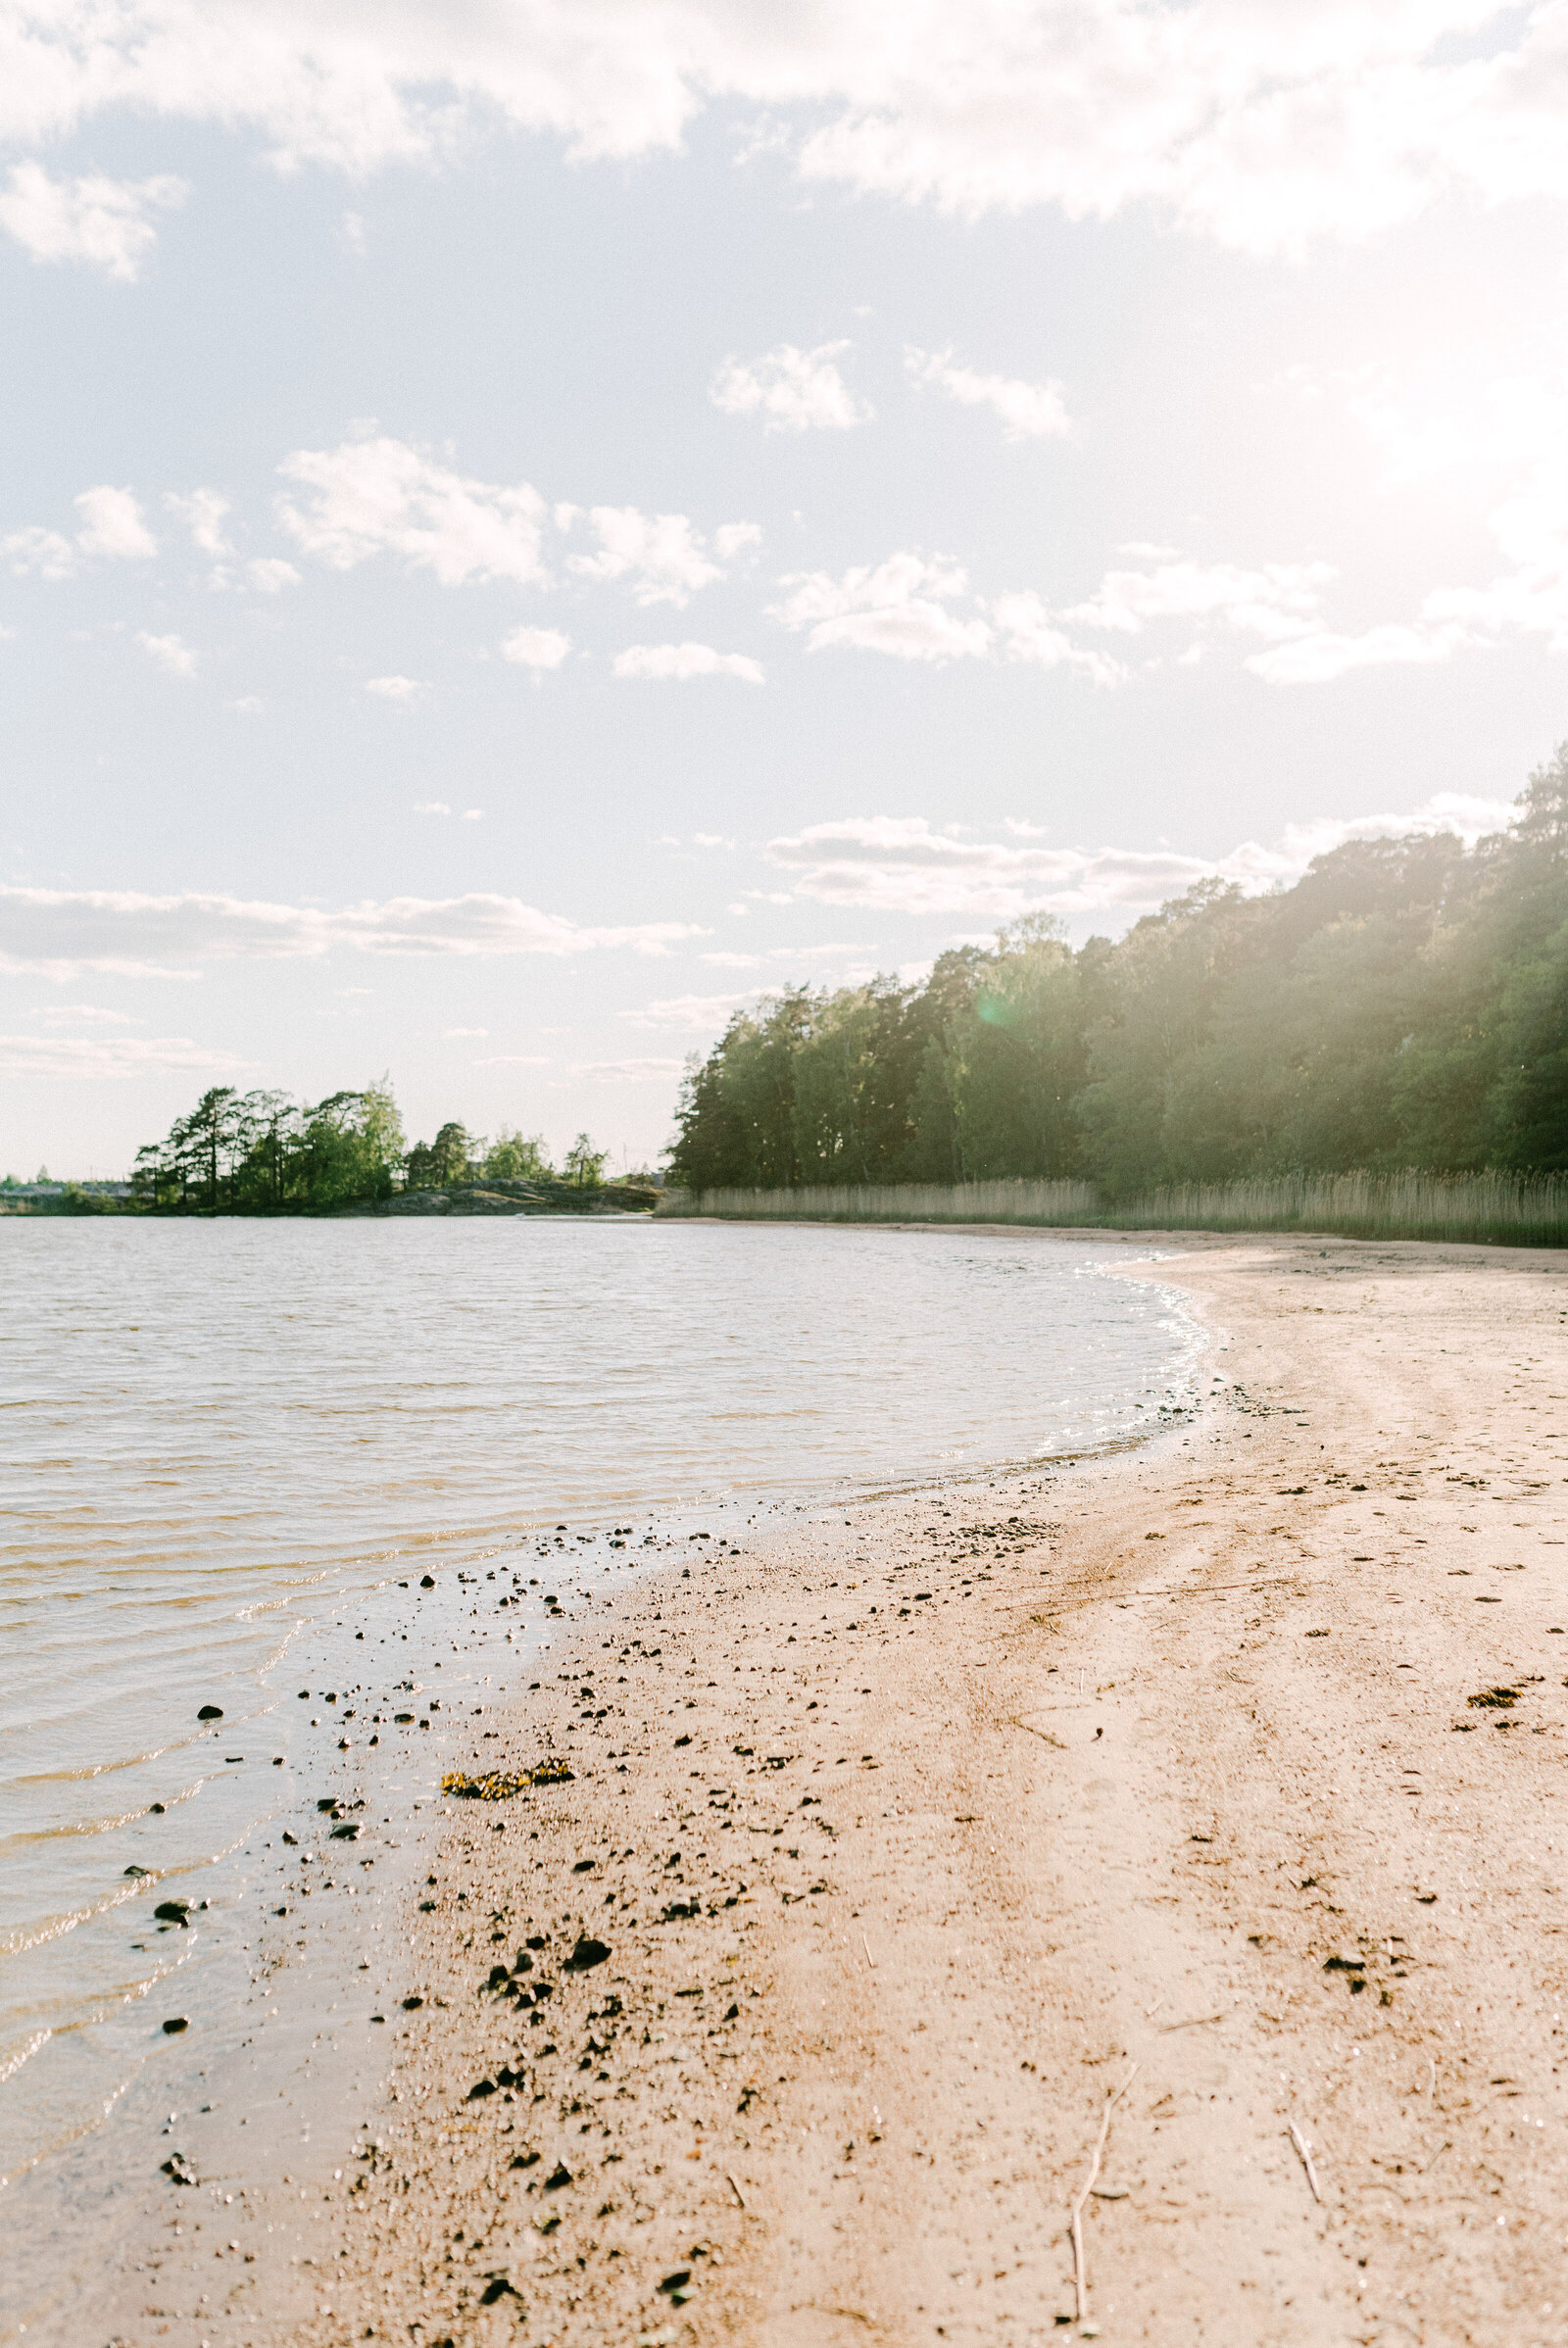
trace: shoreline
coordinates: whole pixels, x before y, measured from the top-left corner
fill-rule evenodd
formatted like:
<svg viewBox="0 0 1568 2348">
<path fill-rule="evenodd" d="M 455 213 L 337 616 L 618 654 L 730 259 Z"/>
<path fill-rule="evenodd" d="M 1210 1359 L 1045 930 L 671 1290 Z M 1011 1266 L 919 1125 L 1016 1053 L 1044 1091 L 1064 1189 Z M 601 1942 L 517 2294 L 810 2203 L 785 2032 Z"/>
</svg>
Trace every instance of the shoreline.
<svg viewBox="0 0 1568 2348">
<path fill-rule="evenodd" d="M 1568 1635 L 1560 1358 L 1568 1265 L 1545 1251 L 1289 1237 L 1178 1236 L 1155 1275 L 1209 1319 L 1225 1396 L 1185 1430 L 1102 1463 L 941 1486 L 833 1508 L 585 1603 L 485 1753 L 513 1770 L 569 1750 L 574 1779 L 495 1804 L 452 1801 L 409 1936 L 387 2092 L 321 2198 L 256 2195 L 245 2212 L 182 2191 L 146 2291 L 159 2316 L 122 2313 L 118 2340 L 519 2342 L 1035 2340 L 1074 2310 L 1068 2219 L 1110 2091 L 1122 2088 L 1084 2228 L 1095 2322 L 1107 2338 L 1524 2340 L 1568 2337 L 1555 2211 L 1568 2184 L 1568 2096 L 1558 2088 L 1568 1895 L 1557 1892 Z M 1290 2126 L 1315 2160 L 1315 2202 Z"/>
</svg>

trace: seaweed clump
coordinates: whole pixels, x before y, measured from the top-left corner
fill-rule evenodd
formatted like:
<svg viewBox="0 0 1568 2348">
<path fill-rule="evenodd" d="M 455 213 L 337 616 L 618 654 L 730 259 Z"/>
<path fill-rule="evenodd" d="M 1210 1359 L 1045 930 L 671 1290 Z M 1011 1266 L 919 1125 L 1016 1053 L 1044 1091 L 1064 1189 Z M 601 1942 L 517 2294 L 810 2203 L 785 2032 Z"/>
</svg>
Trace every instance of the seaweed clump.
<svg viewBox="0 0 1568 2348">
<path fill-rule="evenodd" d="M 532 1785 L 546 1785 L 573 1782 L 573 1773 L 564 1759 L 548 1759 L 521 1773 L 492 1771 L 476 1776 L 462 1772 L 448 1772 L 441 1780 L 441 1792 L 460 1797 L 495 1801 L 513 1796 Z"/>
</svg>

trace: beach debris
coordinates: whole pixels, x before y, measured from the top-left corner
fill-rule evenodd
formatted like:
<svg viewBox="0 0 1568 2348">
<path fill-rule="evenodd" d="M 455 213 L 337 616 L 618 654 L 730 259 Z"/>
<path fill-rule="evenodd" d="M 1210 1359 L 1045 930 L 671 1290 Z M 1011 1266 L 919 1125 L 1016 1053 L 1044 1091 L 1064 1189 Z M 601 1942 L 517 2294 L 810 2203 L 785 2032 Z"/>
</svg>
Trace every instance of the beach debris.
<svg viewBox="0 0 1568 2348">
<path fill-rule="evenodd" d="M 672 2305 L 683 2305 L 691 2295 L 692 2271 L 689 2267 L 676 2270 L 660 2280 L 658 2290 L 669 2297 Z"/>
<path fill-rule="evenodd" d="M 1289 2126 L 1288 2132 L 1303 2168 L 1314 2201 L 1321 2205 L 1323 2199 L 1319 2185 L 1309 2146 L 1294 2120 Z"/>
<path fill-rule="evenodd" d="M 587 1936 L 579 1936 L 571 1955 L 564 1961 L 563 1970 L 566 1972 L 584 1972 L 592 1969 L 608 1960 L 612 1953 L 610 1946 L 599 1939 Z"/>
<path fill-rule="evenodd" d="M 205 1704 L 199 1710 L 197 1716 L 199 1721 L 209 1721 L 221 1719 L 224 1715 L 221 1708 L 212 1704 Z"/>
<path fill-rule="evenodd" d="M 361 1831 L 358 1822 L 345 1822 L 332 1826 L 329 1838 L 350 1840 L 357 1839 Z"/>
<path fill-rule="evenodd" d="M 1472 1708 L 1492 1708 L 1496 1709 L 1512 1707 L 1519 1699 L 1519 1688 L 1503 1686 L 1496 1686 L 1471 1694 L 1467 1699 L 1467 1704 Z"/>
<path fill-rule="evenodd" d="M 154 1911 L 154 1919 L 186 1928 L 190 1903 L 182 1899 L 172 1899 L 158 1904 Z"/>
<path fill-rule="evenodd" d="M 441 1780 L 441 1792 L 460 1797 L 494 1801 L 511 1797 L 532 1786 L 541 1786 L 573 1782 L 574 1774 L 564 1759 L 550 1758 L 525 1771 L 514 1773 L 492 1771 L 477 1776 L 456 1771 L 446 1773 Z"/>
<path fill-rule="evenodd" d="M 161 2166 L 161 2173 L 168 2175 L 176 2185 L 195 2186 L 199 2180 L 189 2166 L 183 2154 L 175 2150 Z"/>
<path fill-rule="evenodd" d="M 125 1878 L 145 1878 L 152 1872 L 137 1864 L 130 1864 L 122 1871 Z"/>
<path fill-rule="evenodd" d="M 183 2032 L 188 2027 L 188 2017 L 171 2017 L 164 2021 L 162 2028 L 165 2034 L 173 2035 Z"/>
<path fill-rule="evenodd" d="M 1081 2326 L 1087 2326 L 1091 2322 L 1087 2262 L 1082 2230 L 1082 2214 L 1086 2202 L 1097 2183 L 1114 2107 L 1131 2084 L 1140 2066 L 1133 2064 L 1121 2085 L 1106 2096 L 1100 2131 L 1086 2177 L 1070 2207 L 1070 2232 L 1073 2256 L 1076 2318 Z"/>
</svg>

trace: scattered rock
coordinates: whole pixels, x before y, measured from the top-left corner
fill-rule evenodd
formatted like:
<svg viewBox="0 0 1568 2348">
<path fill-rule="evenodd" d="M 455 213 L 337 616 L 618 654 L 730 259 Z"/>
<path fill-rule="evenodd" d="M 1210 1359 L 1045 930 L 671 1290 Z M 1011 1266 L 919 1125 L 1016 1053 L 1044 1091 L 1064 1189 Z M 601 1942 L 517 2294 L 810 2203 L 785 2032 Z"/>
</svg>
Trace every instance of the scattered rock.
<svg viewBox="0 0 1568 2348">
<path fill-rule="evenodd" d="M 184 2186 L 195 2186 L 199 2180 L 189 2167 L 182 2153 L 176 2151 L 161 2165 L 161 2173 L 166 2174 L 174 2183 Z"/>
<path fill-rule="evenodd" d="M 153 1912 L 156 1920 L 179 1925 L 182 1929 L 186 1926 L 190 1902 L 180 1899 L 172 1899 L 158 1904 Z"/>
<path fill-rule="evenodd" d="M 434 1578 L 426 1573 L 420 1580 L 418 1587 L 422 1590 L 430 1590 L 436 1587 Z"/>
<path fill-rule="evenodd" d="M 224 1715 L 221 1708 L 212 1704 L 206 1704 L 199 1709 L 197 1716 L 199 1721 L 209 1721 L 221 1719 Z"/>
<path fill-rule="evenodd" d="M 163 2023 L 162 2028 L 165 2034 L 173 2035 L 181 2033 L 188 2028 L 188 2018 L 182 2017 L 167 2018 Z"/>
<path fill-rule="evenodd" d="M 563 1970 L 568 1972 L 585 1972 L 607 1961 L 612 1953 L 610 1946 L 602 1941 L 588 1936 L 580 1936 L 571 1954 L 564 1962 Z"/>
<path fill-rule="evenodd" d="M 555 2191 L 573 2183 L 573 2176 L 563 2163 L 558 2166 L 544 2181 L 544 2191 Z"/>
</svg>

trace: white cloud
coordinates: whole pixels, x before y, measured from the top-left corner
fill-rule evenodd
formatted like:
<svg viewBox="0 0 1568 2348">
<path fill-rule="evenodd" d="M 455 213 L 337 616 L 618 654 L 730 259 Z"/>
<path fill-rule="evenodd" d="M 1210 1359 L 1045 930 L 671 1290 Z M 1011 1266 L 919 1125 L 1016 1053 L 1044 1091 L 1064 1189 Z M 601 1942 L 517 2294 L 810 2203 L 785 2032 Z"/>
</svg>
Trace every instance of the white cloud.
<svg viewBox="0 0 1568 2348">
<path fill-rule="evenodd" d="M 131 1015 L 98 1006 L 78 1003 L 42 1006 L 36 1014 L 52 1026 L 71 1025 L 101 1026 L 127 1026 L 143 1023 Z"/>
<path fill-rule="evenodd" d="M 0 539 L 0 553 L 8 557 L 17 575 L 34 574 L 54 582 L 74 576 L 83 559 L 145 560 L 157 554 L 157 541 L 147 527 L 140 506 L 132 491 L 105 484 L 82 491 L 73 501 L 80 522 L 74 541 L 54 530 L 32 525 Z"/>
<path fill-rule="evenodd" d="M 878 6 L 761 11 L 739 0 L 670 0 L 655 14 L 629 0 L 517 0 L 505 11 L 455 12 L 441 0 L 410 0 L 368 16 L 287 0 L 235 0 L 218 17 L 165 0 L 57 0 L 15 21 L 0 76 L 0 134 L 13 141 L 62 135 L 108 112 L 257 129 L 283 168 L 316 161 L 353 173 L 446 152 L 489 120 L 562 137 L 574 159 L 672 152 L 706 104 L 770 109 L 775 136 L 805 176 L 965 216 L 1052 203 L 1071 217 L 1108 218 L 1136 203 L 1248 251 L 1295 250 L 1318 232 L 1357 238 L 1414 217 L 1446 197 L 1561 199 L 1568 184 L 1559 91 L 1566 35 L 1560 9 L 1538 3 L 1499 11 L 1493 0 L 1391 0 L 1391 6 L 1237 7 L 1234 0 L 928 0 L 914 20 Z M 1485 49 L 1443 41 L 1487 28 Z"/>
<path fill-rule="evenodd" d="M 441 816 L 450 816 L 453 811 L 449 804 L 438 801 L 422 803 L 414 803 L 413 811 Z"/>
<path fill-rule="evenodd" d="M 183 977 L 207 960 L 312 958 L 345 947 L 375 955 L 453 959 L 537 954 L 560 956 L 614 948 L 662 954 L 672 944 L 707 933 L 692 924 L 665 921 L 623 926 L 579 924 L 492 892 L 432 901 L 407 896 L 339 908 L 247 901 L 224 895 L 155 896 L 125 891 L 72 892 L 0 886 L 0 968 L 67 981 L 88 971 L 123 975 Z"/>
<path fill-rule="evenodd" d="M 457 1027 L 442 1031 L 442 1040 L 474 1039 L 485 1039 L 489 1032 L 483 1028 Z"/>
<path fill-rule="evenodd" d="M 233 553 L 222 525 L 230 510 L 230 502 L 217 490 L 199 488 L 186 495 L 172 493 L 165 499 L 166 507 L 185 518 L 194 545 L 202 552 L 216 557 Z"/>
<path fill-rule="evenodd" d="M 216 1051 L 183 1037 L 150 1039 L 99 1036 L 86 1038 L 0 1036 L 0 1074 L 9 1078 L 84 1079 L 95 1081 L 134 1077 L 157 1071 L 174 1070 L 220 1074 L 236 1072 L 246 1064 L 233 1053 Z"/>
<path fill-rule="evenodd" d="M 840 340 L 804 351 L 787 342 L 756 360 L 744 364 L 731 356 L 718 369 L 709 390 L 712 403 L 725 413 L 740 416 L 760 416 L 766 430 L 800 432 L 812 428 L 847 429 L 872 418 L 875 410 L 850 392 L 835 362 L 852 345 Z"/>
<path fill-rule="evenodd" d="M 496 1065 L 541 1067 L 553 1065 L 553 1060 L 548 1056 L 509 1054 L 483 1056 L 475 1059 L 471 1064 L 479 1067 Z"/>
<path fill-rule="evenodd" d="M 154 635 L 146 631 L 137 631 L 136 640 L 149 656 L 171 674 L 187 679 L 196 675 L 199 656 L 176 634 Z"/>
<path fill-rule="evenodd" d="M 1168 618 L 1188 620 L 1222 619 L 1234 629 L 1279 639 L 1296 636 L 1320 625 L 1320 591 L 1335 575 L 1332 565 L 1321 563 L 1293 564 L 1271 563 L 1249 569 L 1226 563 L 1204 564 L 1177 559 L 1145 570 L 1117 570 L 1107 573 L 1091 599 L 1066 608 L 1058 616 L 1097 628 L 1138 635 L 1152 621 Z"/>
<path fill-rule="evenodd" d="M 35 575 L 49 581 L 59 581 L 73 576 L 77 566 L 78 551 L 74 543 L 58 532 L 34 525 L 8 534 L 0 543 L 0 551 L 10 560 L 13 570 L 19 576 Z"/>
<path fill-rule="evenodd" d="M 989 608 L 1001 633 L 1004 655 L 1009 661 L 1027 663 L 1049 668 L 1063 666 L 1079 669 L 1099 684 L 1109 685 L 1122 681 L 1127 673 L 1122 664 L 1094 649 L 1077 646 L 1055 623 L 1044 599 L 1032 590 L 1002 595 Z"/>
<path fill-rule="evenodd" d="M 710 850 L 733 850 L 736 845 L 735 840 L 722 835 L 694 832 L 692 836 L 693 845 Z"/>
<path fill-rule="evenodd" d="M 540 547 L 546 506 L 528 482 L 497 486 L 462 476 L 404 442 L 382 436 L 345 442 L 331 451 L 296 451 L 278 467 L 283 476 L 309 494 L 299 505 L 286 497 L 279 500 L 279 519 L 305 553 L 342 571 L 382 553 L 402 558 L 411 568 L 429 568 L 444 587 L 496 578 L 531 585 L 545 578 Z"/>
<path fill-rule="evenodd" d="M 733 1011 L 753 999 L 753 992 L 708 996 L 692 994 L 651 1002 L 637 1010 L 624 1013 L 624 1017 L 638 1026 L 711 1033 L 725 1024 Z"/>
<path fill-rule="evenodd" d="M 1007 920 L 1030 910 L 1141 912 L 1207 878 L 1219 876 L 1254 891 L 1298 878 L 1311 859 L 1349 840 L 1455 833 L 1468 842 L 1504 826 L 1512 810 L 1507 804 L 1442 793 L 1409 812 L 1324 819 L 1289 827 L 1276 847 L 1245 842 L 1223 858 L 1203 858 L 1172 851 L 1137 852 L 1108 847 L 1045 849 L 956 838 L 920 818 L 863 817 L 819 824 L 768 843 L 768 860 L 792 872 L 796 896 L 826 904 L 924 916 L 953 913 Z"/>
<path fill-rule="evenodd" d="M 130 490 L 104 485 L 83 491 L 73 501 L 82 520 L 76 541 L 84 555 L 116 560 L 145 560 L 157 554 L 157 542 L 146 526 L 139 504 Z"/>
<path fill-rule="evenodd" d="M 245 563 L 245 574 L 251 585 L 263 593 L 275 594 L 300 583 L 300 574 L 293 564 L 281 558 L 257 558 Z"/>
<path fill-rule="evenodd" d="M 997 374 L 983 374 L 955 363 L 952 350 L 931 355 L 909 346 L 906 352 L 906 368 L 915 381 L 934 385 L 959 404 L 989 407 L 1002 420 L 1004 438 L 1012 442 L 1066 436 L 1072 428 L 1059 382 L 1052 378 L 1037 384 Z"/>
<path fill-rule="evenodd" d="M 423 683 L 400 674 L 391 674 L 365 680 L 364 691 L 384 700 L 401 709 L 408 709 L 424 704 L 429 698 L 429 688 Z"/>
<path fill-rule="evenodd" d="M 477 821 L 482 819 L 484 810 L 477 807 L 473 807 L 465 810 L 461 820 L 466 821 Z"/>
<path fill-rule="evenodd" d="M 900 551 L 877 565 L 853 567 L 836 580 L 824 572 L 786 575 L 779 583 L 791 592 L 769 613 L 791 629 L 808 631 L 808 652 L 845 647 L 875 651 L 911 660 L 943 661 L 957 658 L 987 658 L 992 650 L 992 629 L 982 617 L 961 618 L 947 607 L 968 590 L 965 571 L 954 562 L 941 556 L 929 560 L 913 553 Z"/>
<path fill-rule="evenodd" d="M 713 533 L 713 545 L 719 560 L 725 563 L 732 561 L 734 556 L 746 548 L 760 545 L 763 536 L 760 525 L 749 522 L 738 522 L 719 526 Z"/>
<path fill-rule="evenodd" d="M 722 576 L 722 563 L 713 560 L 688 517 L 681 514 L 645 515 L 636 509 L 594 506 L 587 517 L 601 547 L 598 555 L 571 557 L 570 568 L 597 581 L 632 580 L 635 600 L 645 607 L 664 602 L 683 609 L 693 593 Z M 736 529 L 751 530 L 756 525 L 731 525 L 719 534 L 734 552 Z"/>
<path fill-rule="evenodd" d="M 754 658 L 740 654 L 723 654 L 710 646 L 690 641 L 679 644 L 638 645 L 626 648 L 614 658 L 612 672 L 617 678 L 682 681 L 710 676 L 727 676 L 761 685 L 765 671 Z"/>
<path fill-rule="evenodd" d="M 647 1057 L 576 1064 L 570 1071 L 572 1078 L 605 1082 L 639 1082 L 667 1079 L 682 1074 L 685 1063 L 681 1059 Z"/>
<path fill-rule="evenodd" d="M 1298 637 L 1250 658 L 1244 665 L 1271 685 L 1329 682 L 1356 669 L 1397 663 L 1430 664 L 1444 660 L 1462 643 L 1478 640 L 1460 626 L 1437 627 L 1384 622 L 1353 637 L 1325 630 Z"/>
<path fill-rule="evenodd" d="M 13 167 L 6 191 L 0 195 L 0 226 L 40 262 L 77 262 L 92 266 L 123 283 L 134 280 L 158 237 L 149 214 L 180 206 L 188 192 L 185 182 L 165 174 L 137 182 L 116 180 L 100 175 L 56 180 L 35 161 Z"/>
<path fill-rule="evenodd" d="M 571 646 L 570 638 L 558 629 L 521 625 L 512 631 L 503 641 L 500 652 L 506 660 L 538 671 L 558 670 L 566 658 Z"/>
</svg>

